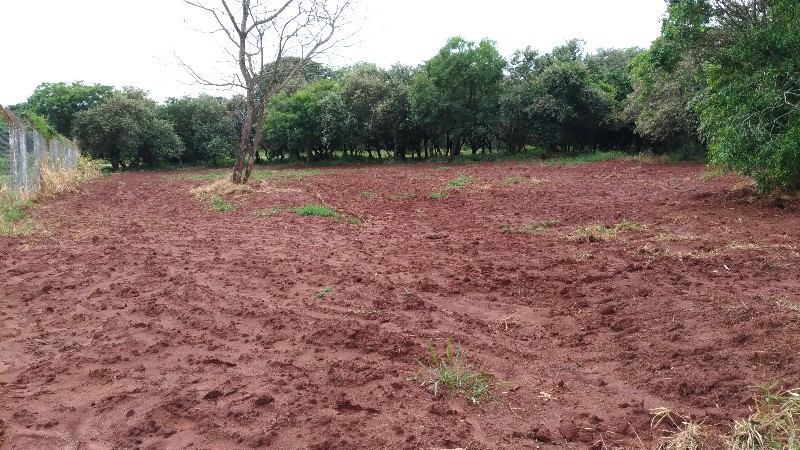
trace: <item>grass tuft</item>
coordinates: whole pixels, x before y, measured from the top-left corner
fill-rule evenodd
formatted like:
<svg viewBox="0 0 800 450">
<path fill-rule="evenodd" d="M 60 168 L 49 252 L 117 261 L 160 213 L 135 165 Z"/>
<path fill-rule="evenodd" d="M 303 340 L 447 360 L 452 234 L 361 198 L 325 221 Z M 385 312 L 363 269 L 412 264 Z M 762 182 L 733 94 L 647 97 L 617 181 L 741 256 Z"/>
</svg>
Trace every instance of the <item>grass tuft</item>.
<svg viewBox="0 0 800 450">
<path fill-rule="evenodd" d="M 567 239 L 589 243 L 611 241 L 615 236 L 614 230 L 607 227 L 601 224 L 596 225 L 582 226 L 574 230 L 567 235 Z"/>
<path fill-rule="evenodd" d="M 440 193 L 436 192 L 434 193 L 430 193 L 428 197 L 431 199 L 436 200 L 445 198 L 447 194 L 445 193 Z"/>
<path fill-rule="evenodd" d="M 474 183 L 475 179 L 471 177 L 462 173 L 460 173 L 457 177 L 448 181 L 448 186 L 455 189 L 458 189 Z"/>
<path fill-rule="evenodd" d="M 18 226 L 18 221 L 24 218 L 27 210 L 34 207 L 32 199 L 25 195 L 18 193 L 14 193 L 0 189 L 0 236 L 5 235 L 14 235 L 26 232 L 26 228 Z"/>
<path fill-rule="evenodd" d="M 494 375 L 490 372 L 473 370 L 467 360 L 466 354 L 461 350 L 460 345 L 453 347 L 448 338 L 444 354 L 440 357 L 429 341 L 427 345 L 429 352 L 426 362 L 417 360 L 422 372 L 422 386 L 426 386 L 437 397 L 443 394 L 462 395 L 473 405 L 479 404 L 482 398 L 488 394 L 491 386 L 495 381 Z"/>
<path fill-rule="evenodd" d="M 800 449 L 800 388 L 791 389 L 781 392 L 773 392 L 774 387 L 760 388 L 763 392 L 761 398 L 755 397 L 755 412 L 746 419 L 734 421 L 731 434 L 728 438 L 728 445 L 731 450 L 783 449 Z"/>
<path fill-rule="evenodd" d="M 300 215 L 307 216 L 316 216 L 331 217 L 335 217 L 339 216 L 339 213 L 332 209 L 328 207 L 320 205 L 313 204 L 310 204 L 295 208 L 290 211 Z"/>
<path fill-rule="evenodd" d="M 529 224 L 519 226 L 505 225 L 501 227 L 501 230 L 507 233 L 526 233 L 534 235 L 538 234 L 546 229 L 560 224 L 560 220 L 552 219 L 554 220 L 542 221 L 535 221 Z"/>
<path fill-rule="evenodd" d="M 236 209 L 237 205 L 230 203 L 226 202 L 223 198 L 217 197 L 213 197 L 210 201 L 211 207 L 216 210 L 222 212 L 227 212 Z"/>
</svg>

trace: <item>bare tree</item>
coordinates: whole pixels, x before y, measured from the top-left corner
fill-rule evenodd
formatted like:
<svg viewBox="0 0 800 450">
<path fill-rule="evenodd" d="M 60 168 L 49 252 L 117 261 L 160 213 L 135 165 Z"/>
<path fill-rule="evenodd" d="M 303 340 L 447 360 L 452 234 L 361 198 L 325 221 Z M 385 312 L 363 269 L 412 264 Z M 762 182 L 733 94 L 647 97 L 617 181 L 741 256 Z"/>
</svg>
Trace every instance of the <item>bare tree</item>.
<svg viewBox="0 0 800 450">
<path fill-rule="evenodd" d="M 206 79 L 195 70 L 186 66 L 197 82 L 210 86 L 243 88 L 246 93 L 246 111 L 232 179 L 233 183 L 246 183 L 249 179 L 261 139 L 267 101 L 291 80 L 315 57 L 340 42 L 334 37 L 342 27 L 345 13 L 356 0 L 220 0 L 210 7 L 211 1 L 195 0 L 183 0 L 188 4 L 201 9 L 211 14 L 219 27 L 216 31 L 223 33 L 228 43 L 227 51 L 232 60 L 236 62 L 239 72 L 229 81 L 217 82 Z"/>
</svg>

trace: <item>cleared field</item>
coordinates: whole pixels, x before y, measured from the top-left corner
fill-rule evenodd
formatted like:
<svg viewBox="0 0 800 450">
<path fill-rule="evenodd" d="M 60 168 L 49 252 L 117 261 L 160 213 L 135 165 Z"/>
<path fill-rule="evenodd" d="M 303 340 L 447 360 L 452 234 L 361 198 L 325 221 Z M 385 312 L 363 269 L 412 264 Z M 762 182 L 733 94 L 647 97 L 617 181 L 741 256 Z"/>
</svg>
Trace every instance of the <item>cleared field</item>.
<svg viewBox="0 0 800 450">
<path fill-rule="evenodd" d="M 653 421 L 654 409 L 664 407 L 724 434 L 731 420 L 748 416 L 755 387 L 800 385 L 800 206 L 795 200 L 758 200 L 736 176 L 704 176 L 705 166 L 611 161 L 570 167 L 513 163 L 445 166 L 431 164 L 260 172 L 250 191 L 198 200 L 192 191 L 219 178 L 209 172 L 131 173 L 109 176 L 37 207 L 39 230 L 27 236 L 0 237 L 0 441 L 2 448 L 393 448 L 580 448 L 653 447 L 658 437 L 674 431 L 669 420 Z M 448 341 L 463 352 L 470 370 L 488 391 L 447 392 L 430 354 L 444 358 Z"/>
</svg>

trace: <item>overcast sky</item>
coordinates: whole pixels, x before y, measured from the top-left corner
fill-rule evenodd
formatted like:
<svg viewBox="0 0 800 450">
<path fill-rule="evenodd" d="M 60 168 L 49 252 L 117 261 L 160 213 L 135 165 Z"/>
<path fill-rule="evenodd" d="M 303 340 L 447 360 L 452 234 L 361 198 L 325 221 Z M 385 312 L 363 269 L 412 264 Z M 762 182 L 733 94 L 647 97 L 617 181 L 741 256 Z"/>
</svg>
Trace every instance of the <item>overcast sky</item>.
<svg viewBox="0 0 800 450">
<path fill-rule="evenodd" d="M 178 63 L 176 54 L 211 77 L 229 67 L 214 64 L 226 56 L 198 29 L 209 30 L 205 15 L 180 0 L 3 0 L 1 25 L 4 47 L 0 60 L 0 104 L 9 105 L 24 101 L 41 82 L 82 81 L 88 84 L 98 83 L 116 86 L 131 85 L 148 90 L 156 100 L 201 92 L 203 88 L 191 83 L 192 79 Z M 545 52 L 571 38 L 585 39 L 587 50 L 614 47 L 647 47 L 660 31 L 660 21 L 666 9 L 664 0 L 363 0 L 352 15 L 360 30 L 349 40 L 349 44 L 328 55 L 325 63 L 338 67 L 366 60 L 387 68 L 397 62 L 414 66 L 433 56 L 445 43 L 448 37 L 459 35 L 474 42 L 486 37 L 495 41 L 500 52 L 508 58 L 515 50 L 530 46 Z"/>
</svg>

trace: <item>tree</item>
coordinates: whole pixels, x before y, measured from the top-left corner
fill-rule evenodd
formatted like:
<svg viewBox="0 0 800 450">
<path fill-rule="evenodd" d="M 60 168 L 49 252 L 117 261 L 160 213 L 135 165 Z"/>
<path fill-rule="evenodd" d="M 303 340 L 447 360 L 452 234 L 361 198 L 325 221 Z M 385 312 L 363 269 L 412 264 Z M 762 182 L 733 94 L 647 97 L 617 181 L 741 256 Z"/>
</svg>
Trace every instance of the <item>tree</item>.
<svg viewBox="0 0 800 450">
<path fill-rule="evenodd" d="M 539 65 L 541 72 L 534 80 L 533 87 L 537 112 L 545 121 L 541 126 L 545 129 L 544 135 L 548 141 L 541 143 L 546 146 L 555 145 L 561 148 L 579 150 L 596 145 L 598 136 L 611 128 L 609 121 L 613 118 L 614 104 L 614 94 L 595 82 L 582 55 L 581 41 L 571 40 L 539 58 Z"/>
<path fill-rule="evenodd" d="M 311 161 L 315 149 L 319 150 L 323 142 L 324 112 L 323 99 L 335 90 L 335 83 L 329 80 L 323 79 L 298 90 L 290 95 L 286 92 L 282 92 L 272 98 L 269 105 L 269 110 L 264 127 L 268 143 L 274 146 L 278 153 L 287 150 L 295 157 L 299 157 L 301 151 L 305 151 L 307 163 Z"/>
<path fill-rule="evenodd" d="M 82 150 L 95 158 L 107 159 L 112 164 L 112 171 L 116 171 L 121 167 L 143 163 L 151 167 L 157 163 L 179 156 L 182 150 L 182 143 L 169 122 L 156 118 L 156 103 L 142 96 L 142 91 L 128 89 L 116 92 L 106 101 L 95 107 L 79 113 L 75 116 L 74 133 Z"/>
<path fill-rule="evenodd" d="M 245 92 L 246 108 L 232 179 L 233 183 L 246 183 L 250 177 L 256 152 L 260 145 L 265 117 L 265 107 L 270 97 L 284 88 L 314 57 L 335 44 L 334 37 L 352 0 L 325 1 L 315 0 L 282 0 L 275 2 L 264 0 L 220 0 L 218 7 L 208 6 L 198 0 L 183 0 L 188 4 L 201 9 L 211 14 L 231 47 L 229 51 L 239 72 L 231 81 L 222 83 L 209 81 L 194 71 L 190 71 L 199 82 L 212 85 L 242 88 Z M 269 63 L 274 70 L 263 70 Z"/>
<path fill-rule="evenodd" d="M 65 136 L 73 137 L 73 122 L 77 114 L 98 105 L 109 98 L 113 93 L 113 87 L 99 84 L 85 85 L 80 80 L 70 83 L 43 83 L 38 86 L 24 104 L 16 106 L 17 108 L 30 111 L 45 118 L 51 127 L 57 132 Z"/>
<path fill-rule="evenodd" d="M 442 132 L 452 139 L 449 149 L 450 159 L 459 154 L 466 135 L 475 128 L 486 126 L 491 127 L 498 117 L 499 98 L 506 62 L 496 49 L 494 42 L 484 39 L 477 45 L 460 37 L 454 37 L 449 39 L 444 47 L 432 58 L 428 60 L 414 78 L 411 100 L 415 113 L 421 124 L 430 130 Z"/>
<path fill-rule="evenodd" d="M 186 148 L 181 156 L 181 161 L 191 164 L 203 161 L 217 162 L 218 160 L 231 154 L 237 143 L 237 132 L 234 114 L 228 109 L 230 100 L 206 95 L 201 95 L 197 97 L 168 98 L 158 109 L 159 117 L 170 122 Z"/>
<path fill-rule="evenodd" d="M 800 189 L 800 53 L 800 13 L 795 0 L 668 0 L 668 14 L 661 33 L 667 50 L 663 53 L 668 57 L 677 52 L 688 55 L 701 67 L 702 88 L 691 101 L 700 118 L 699 132 L 707 144 L 711 162 L 731 168 L 756 180 L 760 190 L 765 192 L 779 186 Z M 674 57 L 665 59 L 670 63 Z"/>
</svg>

